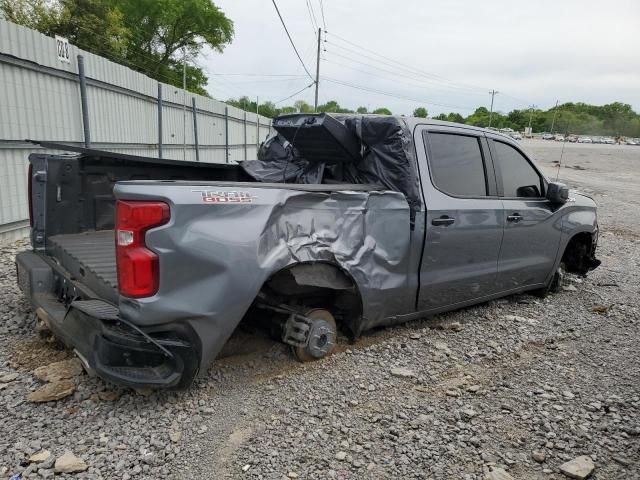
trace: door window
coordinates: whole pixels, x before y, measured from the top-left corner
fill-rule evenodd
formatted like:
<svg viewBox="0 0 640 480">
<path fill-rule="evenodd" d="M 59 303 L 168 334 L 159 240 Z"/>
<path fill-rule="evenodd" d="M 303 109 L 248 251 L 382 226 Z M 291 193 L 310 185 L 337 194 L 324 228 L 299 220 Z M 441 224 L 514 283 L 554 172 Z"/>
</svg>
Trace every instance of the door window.
<svg viewBox="0 0 640 480">
<path fill-rule="evenodd" d="M 429 165 L 433 182 L 436 188 L 452 196 L 477 197 L 487 196 L 487 185 L 484 162 L 478 137 L 446 133 L 436 133 L 430 132 L 427 137 L 430 146 Z"/>
<path fill-rule="evenodd" d="M 509 145 L 495 140 L 493 143 L 498 165 L 501 173 L 504 197 L 542 197 L 542 180 L 540 176 L 525 157 L 517 150 Z"/>
</svg>

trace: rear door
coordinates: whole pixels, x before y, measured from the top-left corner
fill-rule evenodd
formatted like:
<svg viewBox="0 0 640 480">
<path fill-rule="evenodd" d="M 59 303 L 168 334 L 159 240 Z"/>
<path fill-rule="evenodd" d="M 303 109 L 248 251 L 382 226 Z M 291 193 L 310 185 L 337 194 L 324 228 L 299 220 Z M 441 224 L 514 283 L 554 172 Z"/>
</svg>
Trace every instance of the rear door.
<svg viewBox="0 0 640 480">
<path fill-rule="evenodd" d="M 425 126 L 416 130 L 416 141 L 421 180 L 427 212 L 426 219 L 426 235 L 420 273 L 420 288 L 418 296 L 418 310 L 430 310 L 466 302 L 492 294 L 496 291 L 497 264 L 503 231 L 504 218 L 501 200 L 497 197 L 496 181 L 486 139 L 482 132 L 471 129 L 437 126 Z"/>
<path fill-rule="evenodd" d="M 561 237 L 561 216 L 553 214 L 556 209 L 545 197 L 546 182 L 529 158 L 516 146 L 507 140 L 496 137 L 489 140 L 493 161 L 495 166 L 498 189 L 504 205 L 504 236 L 498 266 L 497 286 L 502 292 L 523 286 L 543 284 L 552 270 L 555 262 Z"/>
</svg>

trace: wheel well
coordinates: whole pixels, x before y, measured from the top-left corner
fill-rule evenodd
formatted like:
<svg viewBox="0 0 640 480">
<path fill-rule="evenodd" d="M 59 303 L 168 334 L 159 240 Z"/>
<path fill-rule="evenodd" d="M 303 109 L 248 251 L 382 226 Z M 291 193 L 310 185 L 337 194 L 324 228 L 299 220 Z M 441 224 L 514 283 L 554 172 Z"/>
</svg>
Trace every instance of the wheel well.
<svg viewBox="0 0 640 480">
<path fill-rule="evenodd" d="M 562 259 L 568 272 L 583 275 L 594 268 L 598 266 L 600 262 L 594 258 L 595 248 L 592 234 L 588 232 L 582 232 L 574 235 L 568 243 L 565 249 Z"/>
<path fill-rule="evenodd" d="M 329 310 L 335 318 L 338 326 L 346 327 L 352 336 L 357 332 L 362 313 L 362 302 L 359 290 L 355 281 L 349 274 L 337 265 L 326 262 L 307 262 L 288 266 L 272 275 L 263 285 L 260 292 L 276 302 L 296 307 L 302 307 L 323 308 Z"/>
</svg>

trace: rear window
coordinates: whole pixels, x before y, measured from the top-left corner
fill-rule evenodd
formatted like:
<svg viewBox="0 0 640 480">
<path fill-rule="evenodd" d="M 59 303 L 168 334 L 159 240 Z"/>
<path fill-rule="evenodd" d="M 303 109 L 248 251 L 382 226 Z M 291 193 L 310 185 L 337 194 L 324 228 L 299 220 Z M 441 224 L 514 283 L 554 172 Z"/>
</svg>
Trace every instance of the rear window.
<svg viewBox="0 0 640 480">
<path fill-rule="evenodd" d="M 444 133 L 428 133 L 428 140 L 430 147 L 429 164 L 433 183 L 438 189 L 453 196 L 478 197 L 487 195 L 487 186 L 484 163 L 481 148 L 478 137 L 464 135 Z"/>
</svg>

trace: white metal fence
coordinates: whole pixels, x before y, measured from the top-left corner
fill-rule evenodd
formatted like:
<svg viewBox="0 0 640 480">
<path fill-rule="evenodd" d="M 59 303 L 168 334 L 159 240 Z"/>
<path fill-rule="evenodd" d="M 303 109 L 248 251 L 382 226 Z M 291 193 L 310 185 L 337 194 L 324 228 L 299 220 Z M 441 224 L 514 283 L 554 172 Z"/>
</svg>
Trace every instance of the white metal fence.
<svg viewBox="0 0 640 480">
<path fill-rule="evenodd" d="M 60 53 L 56 39 L 44 36 L 38 32 L 0 20 L 0 241 L 24 236 L 26 232 L 28 209 L 26 170 L 28 154 L 40 148 L 24 140 L 44 140 L 83 145 L 90 133 L 91 147 L 137 155 L 220 163 L 255 158 L 258 144 L 268 133 L 270 120 L 206 97 L 191 94 L 173 86 L 159 82 L 128 68 L 72 46 Z M 82 56 L 86 81 L 86 130 L 83 121 L 78 56 Z"/>
</svg>

